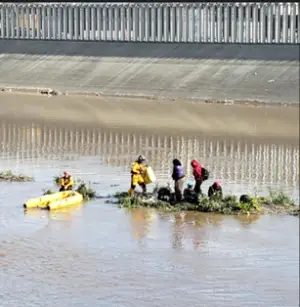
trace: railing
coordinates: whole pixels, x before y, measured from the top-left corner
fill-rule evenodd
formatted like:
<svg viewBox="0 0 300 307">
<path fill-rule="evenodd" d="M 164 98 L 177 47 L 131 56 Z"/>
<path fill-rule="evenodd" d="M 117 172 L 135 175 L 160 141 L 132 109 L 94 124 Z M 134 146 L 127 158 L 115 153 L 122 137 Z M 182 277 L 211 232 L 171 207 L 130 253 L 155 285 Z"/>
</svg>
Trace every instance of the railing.
<svg viewBox="0 0 300 307">
<path fill-rule="evenodd" d="M 299 44 L 299 6 L 297 2 L 283 3 L 237 3 L 196 3 L 192 4 L 172 3 L 74 3 L 12 3 L 0 4 L 0 39 L 24 39 L 47 40 L 117 41 L 152 42 L 217 43 L 288 44 Z"/>
</svg>

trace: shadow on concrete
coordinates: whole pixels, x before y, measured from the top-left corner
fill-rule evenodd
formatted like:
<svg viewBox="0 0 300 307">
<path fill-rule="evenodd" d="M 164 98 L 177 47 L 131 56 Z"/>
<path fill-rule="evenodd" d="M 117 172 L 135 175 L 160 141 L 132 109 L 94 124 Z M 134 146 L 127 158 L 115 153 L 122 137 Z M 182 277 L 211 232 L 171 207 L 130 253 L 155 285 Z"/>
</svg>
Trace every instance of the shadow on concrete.
<svg viewBox="0 0 300 307">
<path fill-rule="evenodd" d="M 148 58 L 191 59 L 244 60 L 267 61 L 299 61 L 299 45 L 281 45 L 223 44 L 173 43 L 152 43 L 130 42 L 107 42 L 75 41 L 21 40 L 10 40 L 2 39 L 0 42 L 0 54 L 14 54 L 71 56 L 102 57 Z"/>
</svg>

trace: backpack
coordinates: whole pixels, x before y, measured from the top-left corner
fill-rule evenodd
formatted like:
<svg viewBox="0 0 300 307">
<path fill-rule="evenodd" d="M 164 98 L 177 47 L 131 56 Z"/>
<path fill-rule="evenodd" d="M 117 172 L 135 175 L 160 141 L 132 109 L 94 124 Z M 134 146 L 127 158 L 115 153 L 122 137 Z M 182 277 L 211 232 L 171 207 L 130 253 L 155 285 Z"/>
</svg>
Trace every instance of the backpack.
<svg viewBox="0 0 300 307">
<path fill-rule="evenodd" d="M 202 180 L 204 181 L 208 179 L 209 177 L 209 173 L 207 169 L 203 168 L 202 169 Z"/>
</svg>

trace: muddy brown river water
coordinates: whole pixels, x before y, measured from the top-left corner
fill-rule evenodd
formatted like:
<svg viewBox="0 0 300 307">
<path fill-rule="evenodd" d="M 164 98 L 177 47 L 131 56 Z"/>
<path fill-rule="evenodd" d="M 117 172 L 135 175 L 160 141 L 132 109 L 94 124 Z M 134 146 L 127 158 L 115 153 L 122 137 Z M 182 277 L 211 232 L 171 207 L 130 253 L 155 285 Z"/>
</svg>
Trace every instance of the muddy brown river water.
<svg viewBox="0 0 300 307">
<path fill-rule="evenodd" d="M 222 182 L 225 192 L 238 194 L 247 192 L 265 194 L 268 187 L 280 189 L 299 201 L 299 145 L 264 142 L 254 143 L 250 140 L 220 140 L 201 137 L 197 138 L 136 134 L 108 130 L 69 128 L 31 123 L 25 124 L 1 120 L 0 129 L 0 170 L 12 170 L 36 177 L 34 183 L 0 183 L 0 305 L 4 307 L 67 306 L 135 307 L 230 306 L 299 306 L 299 219 L 291 216 L 263 216 L 259 218 L 233 217 L 194 213 L 164 213 L 151 210 L 130 210 L 120 209 L 98 198 L 84 205 L 55 212 L 32 210 L 24 213 L 22 206 L 25 200 L 40 195 L 43 189 L 53 187 L 53 177 L 64 170 L 69 170 L 74 176 L 91 182 L 99 195 L 104 195 L 128 188 L 128 174 L 130 162 L 142 152 L 153 167 L 161 184 L 170 181 L 171 163 L 174 156 L 179 157 L 187 165 L 192 158 L 198 158 L 210 170 L 213 178 Z M 211 180 L 203 186 L 208 189 Z M 187 172 L 190 177 L 192 172 L 187 167 Z"/>
</svg>

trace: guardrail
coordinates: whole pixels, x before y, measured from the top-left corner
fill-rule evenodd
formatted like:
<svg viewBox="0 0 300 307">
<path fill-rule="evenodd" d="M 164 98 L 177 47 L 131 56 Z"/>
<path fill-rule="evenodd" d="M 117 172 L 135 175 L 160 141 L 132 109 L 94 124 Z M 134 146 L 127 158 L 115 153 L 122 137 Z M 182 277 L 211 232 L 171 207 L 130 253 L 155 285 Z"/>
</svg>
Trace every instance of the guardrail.
<svg viewBox="0 0 300 307">
<path fill-rule="evenodd" d="M 297 2 L 283 3 L 245 3 L 238 2 L 234 3 L 102 3 L 0 3 L 0 39 L 68 40 L 156 42 L 213 43 L 241 43 L 264 44 L 296 44 L 300 42 L 299 35 L 299 6 Z"/>
</svg>

